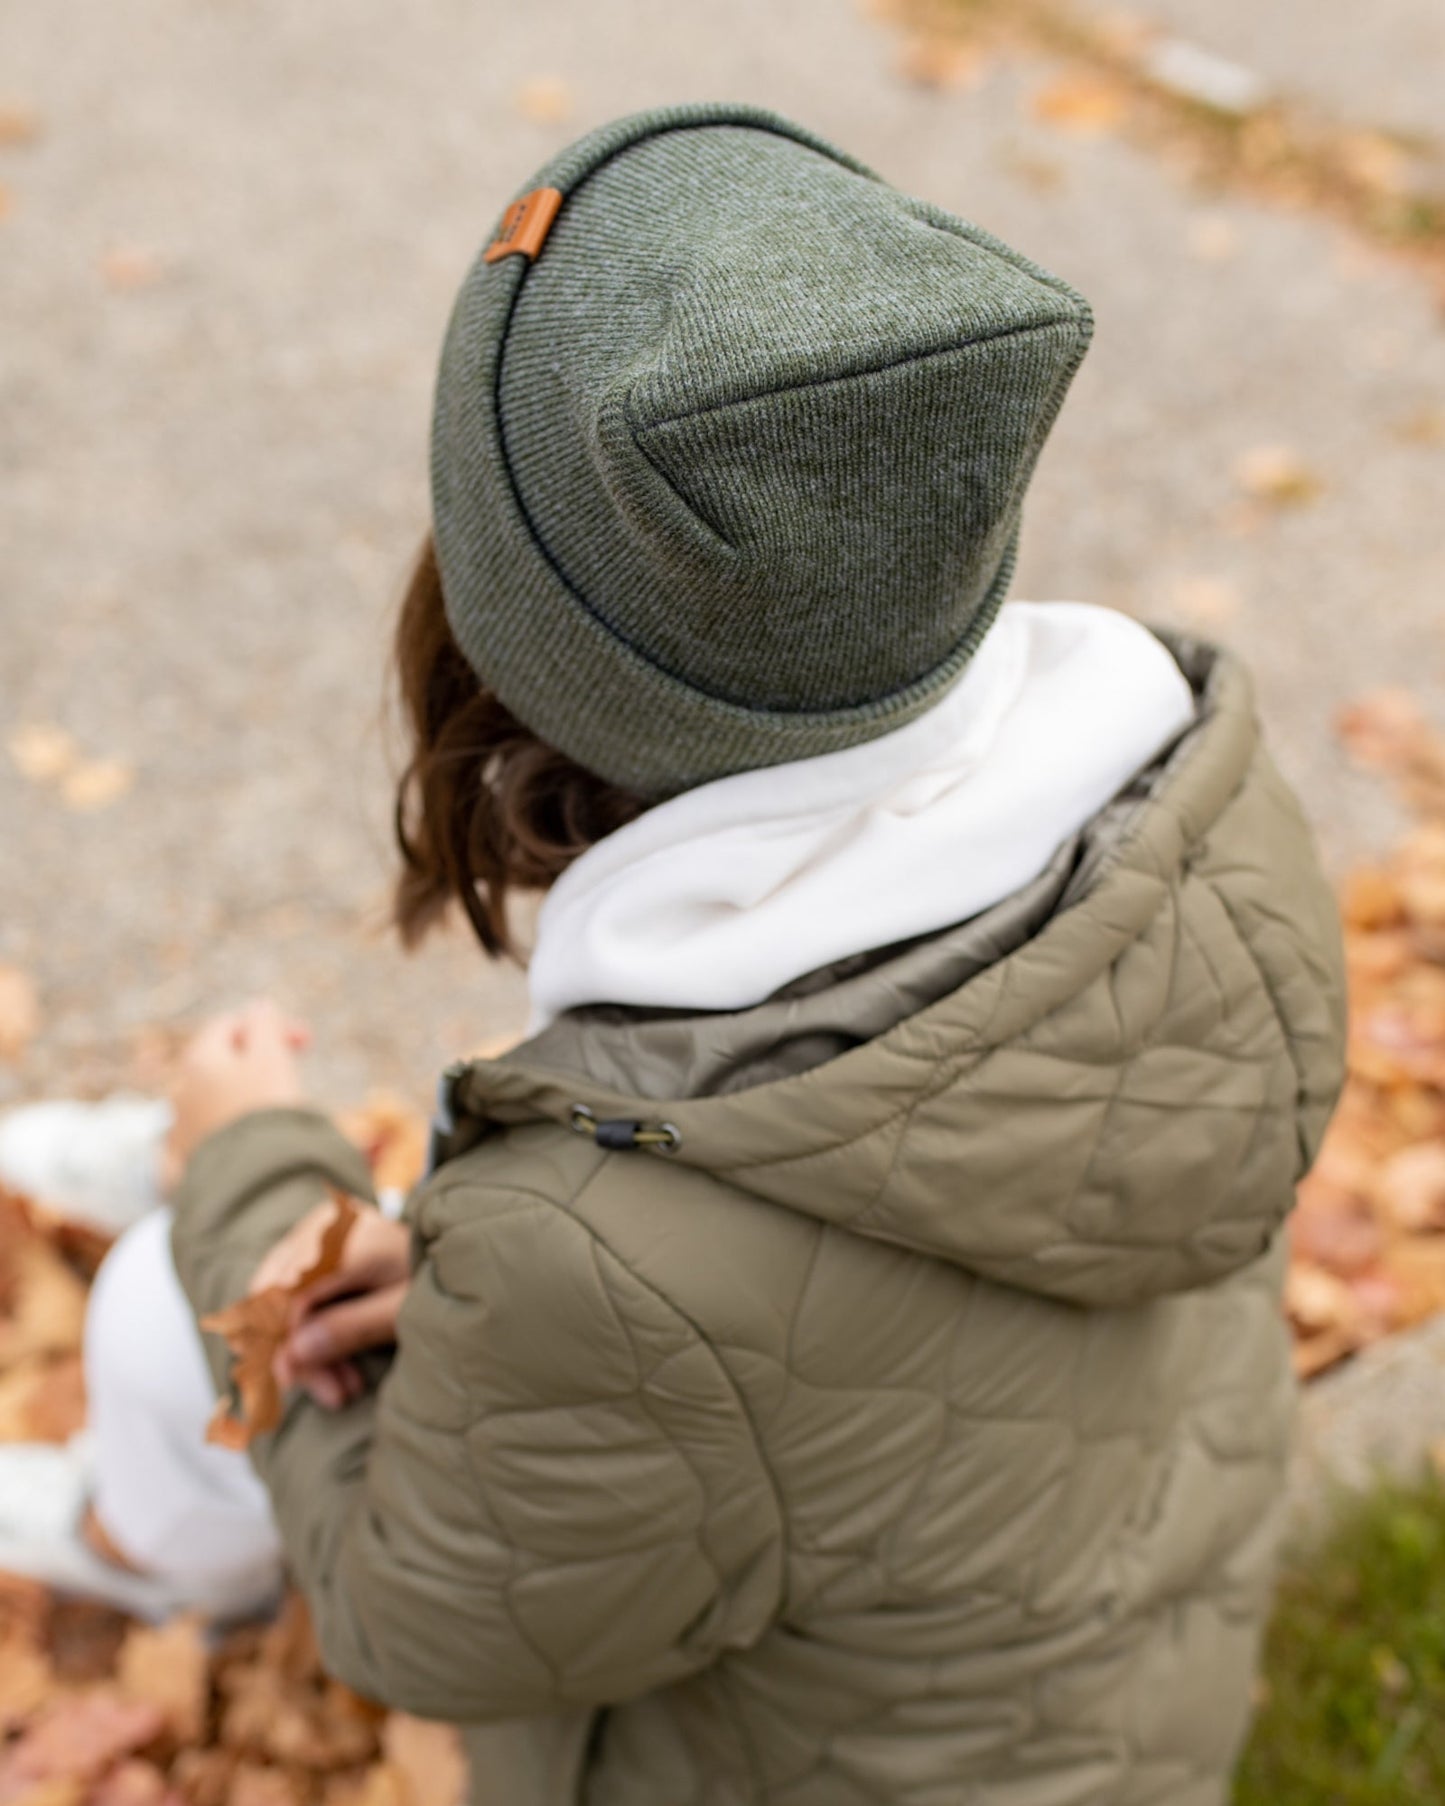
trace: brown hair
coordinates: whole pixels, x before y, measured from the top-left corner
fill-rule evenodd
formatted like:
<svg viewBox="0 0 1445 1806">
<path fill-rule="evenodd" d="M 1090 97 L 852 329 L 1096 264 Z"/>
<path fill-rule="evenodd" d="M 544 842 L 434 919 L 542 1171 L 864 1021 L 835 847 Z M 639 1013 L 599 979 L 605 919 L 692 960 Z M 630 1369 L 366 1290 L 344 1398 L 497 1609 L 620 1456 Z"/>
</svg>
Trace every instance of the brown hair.
<svg viewBox="0 0 1445 1806">
<path fill-rule="evenodd" d="M 546 888 L 589 846 L 644 811 L 646 802 L 588 771 L 532 733 L 477 679 L 450 631 L 433 543 L 429 536 L 421 548 L 402 603 L 394 649 L 397 682 L 409 747 L 395 802 L 395 831 L 403 866 L 395 889 L 393 917 L 405 946 L 412 947 L 459 901 L 488 955 L 518 957 L 506 914 L 511 890 Z"/>
</svg>

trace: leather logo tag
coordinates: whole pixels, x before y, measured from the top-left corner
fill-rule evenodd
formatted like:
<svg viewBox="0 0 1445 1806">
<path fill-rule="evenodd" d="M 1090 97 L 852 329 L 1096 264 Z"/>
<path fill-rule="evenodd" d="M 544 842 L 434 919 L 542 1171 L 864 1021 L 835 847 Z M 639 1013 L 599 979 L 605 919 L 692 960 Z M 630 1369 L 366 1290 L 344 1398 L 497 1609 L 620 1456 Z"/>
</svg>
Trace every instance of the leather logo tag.
<svg viewBox="0 0 1445 1806">
<path fill-rule="evenodd" d="M 554 188 L 540 188 L 529 193 L 511 205 L 504 216 L 496 237 L 484 253 L 484 262 L 491 263 L 512 254 L 520 254 L 535 261 L 562 204 L 563 194 Z"/>
</svg>

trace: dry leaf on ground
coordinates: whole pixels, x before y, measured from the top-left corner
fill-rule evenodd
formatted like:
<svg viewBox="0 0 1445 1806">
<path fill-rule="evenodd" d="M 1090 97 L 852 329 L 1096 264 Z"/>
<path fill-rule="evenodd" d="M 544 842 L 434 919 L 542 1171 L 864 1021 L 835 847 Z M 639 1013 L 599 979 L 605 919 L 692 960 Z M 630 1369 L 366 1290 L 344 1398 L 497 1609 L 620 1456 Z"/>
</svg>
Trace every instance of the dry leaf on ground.
<svg viewBox="0 0 1445 1806">
<path fill-rule="evenodd" d="M 901 51 L 896 65 L 900 77 L 912 86 L 935 91 L 957 91 L 973 86 L 981 79 L 988 65 L 988 59 L 981 47 L 938 35 L 922 35 L 910 39 Z"/>
<path fill-rule="evenodd" d="M 1182 617 L 1194 626 L 1210 630 L 1216 630 L 1234 625 L 1243 610 L 1243 598 L 1237 586 L 1223 579 L 1205 576 L 1180 578 L 1174 585 L 1172 597 L 1175 608 Z"/>
<path fill-rule="evenodd" d="M 1228 261 L 1237 255 L 1239 250 L 1239 236 L 1233 222 L 1215 213 L 1196 217 L 1190 221 L 1188 232 L 1188 246 L 1192 255 L 1204 262 L 1217 263 Z"/>
<path fill-rule="evenodd" d="M 57 780 L 79 762 L 81 756 L 77 743 L 65 729 L 47 724 L 33 723 L 18 727 L 8 737 L 7 746 L 12 762 L 22 775 L 33 782 L 42 783 Z"/>
<path fill-rule="evenodd" d="M 165 268 L 156 253 L 140 245 L 122 244 L 109 248 L 101 258 L 100 267 L 102 277 L 107 287 L 118 292 L 130 292 L 148 289 L 157 285 L 165 278 Z"/>
<path fill-rule="evenodd" d="M 0 1757 L 0 1800 L 21 1799 L 29 1787 L 41 1782 L 96 1779 L 117 1761 L 151 1745 L 165 1732 L 164 1714 L 154 1705 L 126 1700 L 112 1689 L 99 1687 L 56 1698 Z"/>
<path fill-rule="evenodd" d="M 1070 74 L 1058 78 L 1036 93 L 1031 104 L 1034 116 L 1049 125 L 1083 135 L 1102 135 L 1115 130 L 1123 123 L 1128 111 L 1128 94 L 1122 86 L 1099 76 L 1087 74 Z"/>
<path fill-rule="evenodd" d="M 0 147 L 11 148 L 29 145 L 40 137 L 42 128 L 40 115 L 32 108 L 16 103 L 0 103 Z"/>
<path fill-rule="evenodd" d="M 521 84 L 516 92 L 516 105 L 524 117 L 534 122 L 549 124 L 564 122 L 572 116 L 574 106 L 571 88 L 565 81 L 554 77 L 535 77 Z"/>
<path fill-rule="evenodd" d="M 16 1441 L 62 1443 L 80 1430 L 85 1423 L 85 1393 L 82 1360 L 77 1352 L 54 1357 L 31 1358 L 0 1370 L 0 1443 Z"/>
<path fill-rule="evenodd" d="M 1378 1173 L 1373 1190 L 1377 1206 L 1386 1220 L 1401 1230 L 1426 1233 L 1445 1230 L 1445 1143 L 1429 1142 L 1402 1149 L 1388 1160 Z"/>
<path fill-rule="evenodd" d="M 1251 499 L 1278 508 L 1301 506 L 1313 501 L 1323 492 L 1324 484 L 1318 473 L 1292 448 L 1281 445 L 1266 445 L 1252 449 L 1241 456 L 1235 467 L 1235 477 L 1240 486 Z"/>
<path fill-rule="evenodd" d="M 14 1292 L 12 1303 L 0 1316 L 0 1371 L 37 1355 L 68 1353 L 80 1347 L 87 1296 L 85 1285 L 48 1242 L 36 1235 L 28 1235 L 16 1245 L 5 1245 L 6 1287 Z"/>
<path fill-rule="evenodd" d="M 0 1737 L 19 1726 L 42 1706 L 54 1691 L 54 1677 L 48 1664 L 30 1638 L 12 1629 L 0 1642 Z"/>
<path fill-rule="evenodd" d="M 60 778 L 59 787 L 62 800 L 67 807 L 78 812 L 90 812 L 107 807 L 131 790 L 135 775 L 133 767 L 118 761 L 100 760 L 82 762 Z"/>
<path fill-rule="evenodd" d="M 1393 423 L 1392 430 L 1394 436 L 1404 444 L 1420 446 L 1437 446 L 1445 444 L 1445 412 L 1438 408 L 1425 406 L 1413 410 Z"/>
<path fill-rule="evenodd" d="M 233 1411 L 230 1399 L 221 1400 L 208 1432 L 208 1440 L 229 1448 L 246 1448 L 254 1436 L 274 1429 L 281 1418 L 281 1394 L 272 1368 L 286 1335 L 292 1302 L 300 1293 L 335 1271 L 358 1209 L 352 1200 L 338 1192 L 332 1193 L 336 1212 L 324 1231 L 316 1258 L 290 1286 L 266 1288 L 200 1320 L 202 1329 L 223 1337 L 230 1345 L 235 1361 L 232 1377 L 238 1408 Z"/>
<path fill-rule="evenodd" d="M 116 1678 L 121 1692 L 129 1699 L 157 1707 L 172 1738 L 179 1744 L 198 1742 L 204 1731 L 209 1701 L 209 1660 L 200 1620 L 183 1615 L 158 1628 L 138 1625 L 128 1634 L 116 1665 Z"/>
<path fill-rule="evenodd" d="M 12 965 L 0 965 L 0 1060 L 11 1061 L 18 1059 L 38 1031 L 40 1024 L 40 1010 L 38 993 L 33 981 L 27 973 Z"/>
<path fill-rule="evenodd" d="M 227 1806 L 303 1806 L 303 1796 L 297 1781 L 282 1771 L 256 1764 L 240 1764 L 235 1771 L 227 1795 Z"/>
</svg>

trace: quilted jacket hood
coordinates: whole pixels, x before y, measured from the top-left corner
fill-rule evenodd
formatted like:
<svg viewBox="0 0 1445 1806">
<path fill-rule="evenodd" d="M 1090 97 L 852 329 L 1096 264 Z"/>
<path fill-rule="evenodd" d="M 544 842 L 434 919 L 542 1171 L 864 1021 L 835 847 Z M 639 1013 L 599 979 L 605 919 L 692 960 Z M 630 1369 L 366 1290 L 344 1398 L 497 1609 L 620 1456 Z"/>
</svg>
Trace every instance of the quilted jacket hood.
<svg viewBox="0 0 1445 1806">
<path fill-rule="evenodd" d="M 1197 641 L 1164 634 L 1197 698 L 1192 727 L 1013 898 L 958 928 L 813 974 L 758 1007 L 729 1016 L 603 1007 L 576 1010 L 500 1059 L 467 1066 L 451 1088 L 460 1126 L 553 1119 L 590 1132 L 596 1120 L 671 1124 L 679 1141 L 674 1151 L 624 1150 L 615 1159 L 665 1159 L 704 1169 L 745 1193 L 1036 1293 L 1097 1306 L 1203 1285 L 1254 1260 L 1270 1243 L 1319 1142 L 1340 1087 L 1344 990 L 1338 916 L 1298 808 L 1260 743 L 1249 676 L 1235 659 Z"/>
</svg>

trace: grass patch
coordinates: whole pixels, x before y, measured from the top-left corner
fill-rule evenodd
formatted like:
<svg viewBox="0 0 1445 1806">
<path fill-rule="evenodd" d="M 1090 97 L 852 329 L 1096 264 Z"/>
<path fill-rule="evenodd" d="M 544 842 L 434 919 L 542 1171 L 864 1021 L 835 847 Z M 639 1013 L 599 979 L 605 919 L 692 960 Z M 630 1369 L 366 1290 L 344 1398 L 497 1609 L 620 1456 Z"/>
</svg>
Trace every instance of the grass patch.
<svg viewBox="0 0 1445 1806">
<path fill-rule="evenodd" d="M 1445 1799 L 1445 1489 L 1434 1483 L 1411 1489 L 1385 1488 L 1352 1507 L 1325 1543 L 1287 1563 L 1266 1648 L 1265 1695 L 1238 1777 L 1235 1806 L 1417 1806 Z"/>
</svg>

